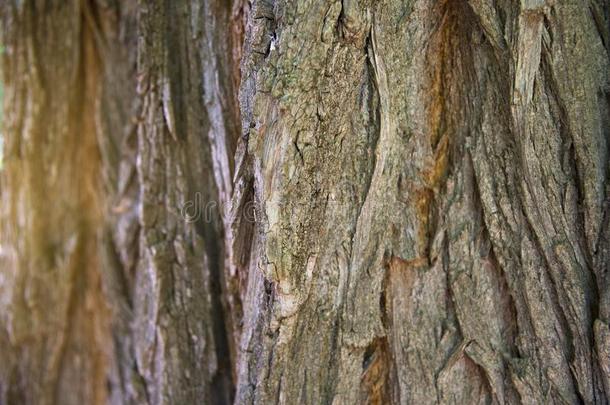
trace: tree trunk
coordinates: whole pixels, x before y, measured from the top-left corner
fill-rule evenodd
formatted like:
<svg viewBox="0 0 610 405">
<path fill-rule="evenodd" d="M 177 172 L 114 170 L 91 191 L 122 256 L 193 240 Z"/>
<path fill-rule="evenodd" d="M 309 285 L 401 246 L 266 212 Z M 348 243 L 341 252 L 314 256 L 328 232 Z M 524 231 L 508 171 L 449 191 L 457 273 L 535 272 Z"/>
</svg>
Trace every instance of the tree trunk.
<svg viewBox="0 0 610 405">
<path fill-rule="evenodd" d="M 419 1 L 266 2 L 254 0 L 248 21 L 240 98 L 244 130 L 248 137 L 245 163 L 259 214 L 248 263 L 242 266 L 249 276 L 236 403 L 581 403 L 606 403 L 610 390 L 609 368 L 608 225 L 608 3 L 567 1 L 552 3 L 539 2 Z"/>
<path fill-rule="evenodd" d="M 2 249 L 0 286 L 2 326 L 0 334 L 0 404 L 103 403 L 107 397 L 105 378 L 107 360 L 106 351 L 108 339 L 108 310 L 100 290 L 102 265 L 99 246 L 103 217 L 102 190 L 99 183 L 101 160 L 97 145 L 96 106 L 101 97 L 102 76 L 96 38 L 98 20 L 96 8 L 89 2 L 6 2 L 2 5 L 3 55 L 3 72 L 6 89 L 5 112 L 6 154 L 2 176 Z"/>
<path fill-rule="evenodd" d="M 2 6 L 7 154 L 0 184 L 3 218 L 0 264 L 0 403 L 233 404 L 607 403 L 610 396 L 610 167 L 609 2 L 602 0 L 575 1 L 387 0 L 300 1 L 270 0 L 34 1 Z"/>
<path fill-rule="evenodd" d="M 227 301 L 220 298 L 226 295 L 224 269 L 229 262 L 223 236 L 225 228 L 221 213 L 231 192 L 232 151 L 237 132 L 231 61 L 231 44 L 223 35 L 229 27 L 231 8 L 225 1 L 156 0 L 140 3 L 138 63 L 139 72 L 138 91 L 142 98 L 142 120 L 138 136 L 138 177 L 141 188 L 139 257 L 134 294 L 134 336 L 137 362 L 145 378 L 149 401 L 153 403 L 192 404 L 205 400 L 210 403 L 230 403 L 233 395 L 232 359 L 234 355 Z"/>
</svg>

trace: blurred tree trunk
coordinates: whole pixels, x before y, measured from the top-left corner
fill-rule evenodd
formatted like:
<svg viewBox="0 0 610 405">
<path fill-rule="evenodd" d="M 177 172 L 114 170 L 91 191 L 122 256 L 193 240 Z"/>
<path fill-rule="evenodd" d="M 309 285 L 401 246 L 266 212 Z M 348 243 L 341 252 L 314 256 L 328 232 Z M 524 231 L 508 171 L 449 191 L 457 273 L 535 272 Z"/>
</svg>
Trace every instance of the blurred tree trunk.
<svg viewBox="0 0 610 405">
<path fill-rule="evenodd" d="M 229 265 L 229 254 L 224 244 L 225 226 L 222 214 L 231 193 L 234 146 L 239 128 L 230 36 L 231 6 L 227 1 L 155 0 L 139 2 L 138 93 L 141 98 L 141 122 L 138 133 L 138 180 L 140 184 L 139 255 L 133 292 L 135 355 L 146 382 L 149 401 L 154 404 L 231 403 L 234 390 L 234 381 L 231 361 L 235 353 L 229 311 L 224 270 Z"/>
<path fill-rule="evenodd" d="M 610 392 L 610 321 L 609 114 L 608 1 L 577 2 L 446 0 L 312 1 L 131 0 L 29 1 L 2 4 L 3 75 L 6 88 L 6 156 L 0 182 L 2 225 L 0 260 L 0 403 L 24 404 L 365 403 L 607 403 Z"/>
<path fill-rule="evenodd" d="M 101 56 L 96 37 L 100 21 L 99 11 L 92 2 L 2 2 L 3 82 L 6 87 L 5 112 L 5 161 L 1 179 L 2 197 L 2 248 L 0 286 L 2 327 L 0 333 L 0 404 L 103 403 L 106 399 L 106 377 L 109 311 L 100 288 L 102 262 L 99 247 L 104 212 L 100 177 L 101 165 L 96 126 L 96 106 L 100 102 L 102 85 Z"/>
<path fill-rule="evenodd" d="M 226 290 L 223 271 L 231 265 L 224 243 L 225 224 L 221 213 L 230 197 L 233 156 L 239 125 L 236 91 L 239 79 L 232 39 L 224 36 L 233 18 L 231 5 L 223 2 L 166 1 L 144 2 L 93 1 L 32 1 L 3 5 L 4 83 L 7 89 L 6 167 L 2 174 L 3 206 L 2 287 L 3 326 L 0 337 L 0 403 L 155 403 L 231 402 L 234 390 L 232 362 L 236 348 L 228 310 L 236 302 L 220 296 L 240 293 L 237 289 Z M 183 216 L 188 205 L 200 216 L 186 221 Z"/>
</svg>

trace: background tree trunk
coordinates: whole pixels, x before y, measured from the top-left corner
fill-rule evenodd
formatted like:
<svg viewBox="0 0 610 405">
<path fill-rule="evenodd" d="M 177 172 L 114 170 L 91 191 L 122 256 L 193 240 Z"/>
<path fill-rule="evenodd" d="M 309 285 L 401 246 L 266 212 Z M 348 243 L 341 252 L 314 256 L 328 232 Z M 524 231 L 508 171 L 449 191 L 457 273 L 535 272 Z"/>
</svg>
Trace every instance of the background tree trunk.
<svg viewBox="0 0 610 405">
<path fill-rule="evenodd" d="M 134 294 L 134 336 L 137 362 L 144 375 L 150 403 L 197 403 L 204 399 L 210 403 L 231 403 L 234 389 L 231 360 L 234 356 L 228 302 L 220 297 L 227 294 L 224 274 L 229 258 L 224 241 L 225 226 L 221 215 L 232 188 L 233 151 L 238 127 L 231 57 L 231 41 L 226 38 L 231 16 L 230 4 L 224 1 L 159 1 L 140 2 L 138 62 L 139 73 L 138 92 L 142 98 L 142 120 L 138 136 L 138 177 L 141 188 L 139 257 Z"/>
<path fill-rule="evenodd" d="M 101 289 L 101 256 L 98 250 L 103 213 L 102 191 L 98 180 L 102 166 L 96 136 L 96 106 L 100 99 L 103 78 L 100 67 L 101 54 L 97 45 L 98 11 L 90 2 L 29 2 L 4 2 L 2 6 L 3 54 L 3 71 L 6 88 L 5 112 L 6 154 L 2 176 L 2 248 L 0 285 L 2 328 L 0 332 L 0 403 L 16 404 L 23 403 L 52 404 L 103 403 L 106 399 L 106 378 L 108 331 L 108 311 Z"/>
<path fill-rule="evenodd" d="M 358 403 L 607 403 L 610 395 L 610 341 L 609 106 L 608 1 L 351 0 L 151 1 L 29 1 L 2 6 L 7 154 L 0 184 L 2 198 L 0 372 L 0 403 L 114 403 L 118 404 L 263 403 L 347 404 Z"/>
</svg>

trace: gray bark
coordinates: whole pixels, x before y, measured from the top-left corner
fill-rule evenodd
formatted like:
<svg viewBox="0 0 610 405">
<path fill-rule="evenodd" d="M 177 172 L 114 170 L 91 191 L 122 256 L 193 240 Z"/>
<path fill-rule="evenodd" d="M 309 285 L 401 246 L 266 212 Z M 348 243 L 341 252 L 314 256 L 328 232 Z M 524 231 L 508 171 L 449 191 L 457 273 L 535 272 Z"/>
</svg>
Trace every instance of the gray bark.
<svg viewBox="0 0 610 405">
<path fill-rule="evenodd" d="M 231 403 L 233 394 L 232 359 L 235 355 L 229 311 L 231 301 L 225 298 L 230 292 L 225 274 L 230 255 L 224 244 L 225 225 L 222 214 L 232 190 L 233 147 L 238 133 L 236 101 L 233 97 L 232 44 L 226 37 L 231 19 L 231 6 L 223 1 L 200 2 L 159 0 L 139 3 L 139 8 L 138 91 L 142 96 L 142 120 L 138 135 L 138 178 L 141 191 L 139 257 L 134 292 L 134 335 L 137 364 L 145 379 L 150 403 Z M 196 218 L 186 222 L 183 207 L 188 207 Z"/>
</svg>

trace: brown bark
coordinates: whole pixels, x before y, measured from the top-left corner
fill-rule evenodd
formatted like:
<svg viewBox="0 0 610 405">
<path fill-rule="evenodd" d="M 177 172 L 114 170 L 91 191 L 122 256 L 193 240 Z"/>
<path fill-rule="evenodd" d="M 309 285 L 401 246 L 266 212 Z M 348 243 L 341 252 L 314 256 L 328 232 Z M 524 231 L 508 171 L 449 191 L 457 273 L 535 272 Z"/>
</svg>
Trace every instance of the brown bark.
<svg viewBox="0 0 610 405">
<path fill-rule="evenodd" d="M 608 182 L 608 104 L 607 3 L 426 1 L 254 2 L 247 26 L 241 95 L 244 126 L 249 135 L 246 155 L 261 220 L 256 224 L 248 268 L 249 280 L 242 345 L 246 352 L 239 362 L 237 403 L 369 403 L 372 393 L 384 392 L 382 402 L 405 403 L 563 403 L 607 403 L 607 357 Z M 384 383 L 370 377 L 381 361 L 387 370 Z"/>
<path fill-rule="evenodd" d="M 100 92 L 100 56 L 95 41 L 95 10 L 91 2 L 54 2 L 46 3 L 30 1 L 18 5 L 6 4 L 2 5 L 3 23 L 3 81 L 6 86 L 5 113 L 5 157 L 1 180 L 2 196 L 2 282 L 0 286 L 3 327 L 0 332 L 0 402 L 12 404 L 23 403 L 103 403 L 106 398 L 105 370 L 108 335 L 108 311 L 100 289 L 101 259 L 98 248 L 102 218 L 100 175 L 101 162 L 96 140 L 95 111 Z"/>
<path fill-rule="evenodd" d="M 225 224 L 222 214 L 232 190 L 233 152 L 237 134 L 236 103 L 233 97 L 234 74 L 231 62 L 232 46 L 226 37 L 231 19 L 231 6 L 223 1 L 204 2 L 160 0 L 140 3 L 138 64 L 139 74 L 138 91 L 142 98 L 142 121 L 138 137 L 138 177 L 141 189 L 139 260 L 134 291 L 134 335 L 137 363 L 145 379 L 150 403 L 228 403 L 232 400 L 234 381 L 231 361 L 235 355 L 229 311 L 230 300 L 221 298 L 230 293 L 226 283 L 224 270 L 229 264 L 229 254 L 224 243 Z M 196 216 L 187 222 L 184 213 Z"/>
<path fill-rule="evenodd" d="M 2 7 L 7 124 L 5 168 L 1 176 L 3 221 L 0 284 L 0 403 L 113 403 L 117 404 L 266 403 L 342 404 L 363 403 L 607 403 L 610 395 L 609 194 L 609 3 L 605 0 L 567 1 L 391 0 L 258 0 L 229 2 L 191 0 L 30 2 Z"/>
</svg>

